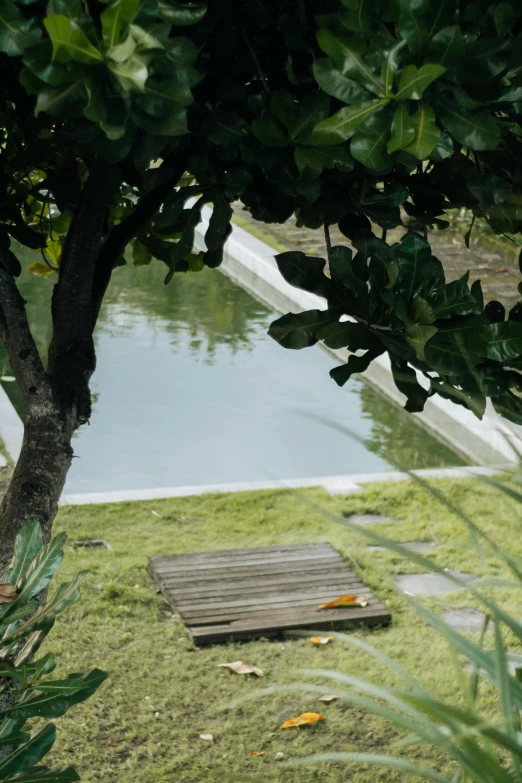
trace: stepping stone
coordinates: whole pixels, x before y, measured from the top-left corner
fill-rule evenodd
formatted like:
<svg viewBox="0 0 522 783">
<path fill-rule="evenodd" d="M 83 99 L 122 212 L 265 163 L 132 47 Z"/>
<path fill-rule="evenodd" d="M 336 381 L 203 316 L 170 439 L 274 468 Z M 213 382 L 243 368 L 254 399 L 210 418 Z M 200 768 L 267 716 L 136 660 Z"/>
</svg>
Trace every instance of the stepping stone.
<svg viewBox="0 0 522 783">
<path fill-rule="evenodd" d="M 395 519 L 377 514 L 352 514 L 345 517 L 348 521 L 358 525 L 381 524 L 399 524 L 400 521 Z"/>
<path fill-rule="evenodd" d="M 402 544 L 402 546 L 413 551 L 426 552 L 432 551 L 435 547 L 435 544 L 432 542 L 421 542 L 413 541 L 411 542 L 396 542 Z M 372 551 L 391 551 L 388 547 L 379 545 L 368 545 L 366 548 Z"/>
<path fill-rule="evenodd" d="M 90 550 L 95 549 L 112 549 L 111 545 L 107 542 L 103 540 L 99 539 L 89 539 L 87 540 L 79 540 L 71 542 L 72 547 L 76 549 L 86 549 Z"/>
<path fill-rule="evenodd" d="M 167 601 L 181 618 L 194 642 L 198 645 L 275 636 L 285 631 L 309 629 L 326 631 L 361 625 L 386 625 L 392 620 L 389 611 L 349 567 L 339 553 L 327 543 L 289 545 L 153 557 L 149 559 L 149 565 Z M 340 607 L 323 610 L 319 607 L 344 595 L 358 595 L 369 599 L 365 607 Z"/>
<path fill-rule="evenodd" d="M 424 574 L 399 574 L 396 578 L 396 582 L 402 591 L 411 595 L 429 595 L 444 594 L 460 588 L 448 577 L 437 573 L 426 573 Z M 473 575 L 464 573 L 454 570 L 445 569 L 465 582 L 470 583 L 477 578 Z"/>
<path fill-rule="evenodd" d="M 482 632 L 485 616 L 483 612 L 473 609 L 467 608 L 459 608 L 446 611 L 442 613 L 441 617 L 448 625 L 457 630 L 462 631 Z M 489 629 L 492 630 L 492 625 Z"/>
</svg>

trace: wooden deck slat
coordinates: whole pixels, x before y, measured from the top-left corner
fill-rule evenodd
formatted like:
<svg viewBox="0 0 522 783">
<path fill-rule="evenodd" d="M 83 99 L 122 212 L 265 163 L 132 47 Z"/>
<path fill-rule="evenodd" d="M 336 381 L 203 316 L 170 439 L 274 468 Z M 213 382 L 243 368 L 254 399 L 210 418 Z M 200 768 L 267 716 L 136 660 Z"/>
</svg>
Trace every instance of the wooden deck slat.
<svg viewBox="0 0 522 783">
<path fill-rule="evenodd" d="M 391 618 L 385 606 L 376 599 L 368 588 L 329 544 L 315 543 L 294 546 L 268 547 L 158 557 L 150 558 L 150 567 L 166 598 L 185 623 L 195 642 L 203 644 L 268 636 L 294 629 L 333 629 L 359 624 L 387 624 Z M 355 594 L 367 596 L 371 603 L 366 607 L 346 607 L 319 611 L 319 604 L 333 600 L 343 594 Z"/>
</svg>

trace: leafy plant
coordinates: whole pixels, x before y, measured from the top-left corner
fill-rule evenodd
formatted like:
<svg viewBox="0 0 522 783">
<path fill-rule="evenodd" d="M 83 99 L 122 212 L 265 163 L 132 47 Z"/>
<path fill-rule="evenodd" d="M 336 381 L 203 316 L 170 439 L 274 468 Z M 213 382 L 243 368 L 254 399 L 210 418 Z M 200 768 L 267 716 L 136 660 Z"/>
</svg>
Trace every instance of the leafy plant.
<svg viewBox="0 0 522 783">
<path fill-rule="evenodd" d="M 35 657 L 42 643 L 53 627 L 56 617 L 78 599 L 80 584 L 85 572 L 77 574 L 71 582 L 61 584 L 46 603 L 39 603 L 38 597 L 47 589 L 62 560 L 66 534 L 57 535 L 48 545 L 43 545 L 40 524 L 31 522 L 22 527 L 17 537 L 14 556 L 7 583 L 0 585 L 0 780 L 6 783 L 41 781 L 48 783 L 71 783 L 81 778 L 72 767 L 54 771 L 40 764 L 51 749 L 56 737 L 56 726 L 52 723 L 47 723 L 33 734 L 28 722 L 34 718 L 49 719 L 61 717 L 73 706 L 87 700 L 108 676 L 105 672 L 95 669 L 85 675 L 73 673 L 64 679 L 49 678 L 56 666 L 55 658 L 50 652 L 39 659 Z"/>
</svg>

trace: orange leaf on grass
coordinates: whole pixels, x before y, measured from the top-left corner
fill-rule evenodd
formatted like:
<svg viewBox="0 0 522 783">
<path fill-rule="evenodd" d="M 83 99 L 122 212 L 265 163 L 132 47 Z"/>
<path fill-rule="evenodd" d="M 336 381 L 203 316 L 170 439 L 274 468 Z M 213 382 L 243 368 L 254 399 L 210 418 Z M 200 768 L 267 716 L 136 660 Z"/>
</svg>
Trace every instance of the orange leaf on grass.
<svg viewBox="0 0 522 783">
<path fill-rule="evenodd" d="M 317 713 L 311 712 L 306 712 L 293 719 L 288 720 L 281 725 L 280 728 L 283 729 L 313 724 L 319 721 L 324 721 L 325 717 Z"/>
<path fill-rule="evenodd" d="M 366 597 L 362 596 L 350 595 L 352 596 L 341 596 L 334 600 L 320 605 L 319 609 L 326 609 L 349 606 L 358 607 L 365 607 L 371 602 Z"/>
<path fill-rule="evenodd" d="M 258 667 L 250 665 L 243 661 L 234 661 L 236 662 L 218 664 L 218 667 L 227 668 L 231 671 L 240 674 L 253 674 L 259 677 L 265 676 L 263 670 Z"/>
<path fill-rule="evenodd" d="M 264 755 L 264 752 L 261 752 L 253 751 L 249 754 L 252 756 L 260 756 Z"/>
<path fill-rule="evenodd" d="M 328 644 L 331 640 L 332 642 L 334 638 L 333 636 L 329 636 L 325 637 L 315 636 L 317 637 L 311 637 L 310 642 L 315 645 L 323 645 Z"/>
</svg>

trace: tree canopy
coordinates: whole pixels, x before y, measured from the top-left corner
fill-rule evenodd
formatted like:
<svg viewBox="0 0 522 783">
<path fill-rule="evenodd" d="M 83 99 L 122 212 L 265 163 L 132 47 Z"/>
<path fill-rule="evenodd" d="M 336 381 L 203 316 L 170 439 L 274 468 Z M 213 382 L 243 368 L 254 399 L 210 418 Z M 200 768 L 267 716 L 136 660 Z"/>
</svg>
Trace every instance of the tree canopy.
<svg viewBox="0 0 522 783">
<path fill-rule="evenodd" d="M 463 207 L 487 222 L 496 233 L 514 236 L 522 230 L 522 8 L 518 0 L 224 0 L 186 4 L 170 0 L 0 0 L 1 99 L 0 196 L 0 331 L 24 397 L 27 449 L 60 432 L 63 466 L 57 469 L 56 454 L 34 475 L 35 453 L 15 471 L 15 484 L 29 496 L 57 497 L 70 459 L 70 433 L 90 416 L 89 380 L 96 365 L 92 331 L 114 267 L 132 261 L 125 251 L 130 242 L 134 264 L 147 264 L 153 258 L 165 263 L 167 284 L 176 273 L 219 266 L 231 228 L 232 202 L 238 200 L 258 221 L 284 222 L 294 214 L 300 226 L 325 228 L 329 258 L 311 258 L 293 251 L 276 256 L 280 272 L 290 283 L 327 298 L 328 310 L 285 315 L 271 326 L 271 335 L 286 348 L 303 348 L 321 340 L 333 348 L 348 347 L 350 360 L 330 373 L 340 386 L 386 351 L 390 356 L 395 384 L 407 395 L 407 409 L 420 412 L 430 394 L 440 394 L 482 415 L 488 399 L 509 420 L 522 424 L 522 304 L 507 313 L 501 302 L 485 303 L 479 281 L 445 280 L 444 264 L 431 253 L 428 231 L 447 227 L 447 210 Z M 10 243 L 14 240 L 36 250 L 33 274 L 58 274 L 52 302 L 53 333 L 47 366 L 40 363 L 15 282 L 21 266 Z M 213 205 L 204 253 L 193 253 L 194 235 L 204 203 Z M 331 248 L 328 229 L 336 224 L 347 242 Z M 405 225 L 401 241 L 387 242 L 387 230 Z M 429 378 L 429 389 L 418 383 L 417 371 Z"/>
</svg>

